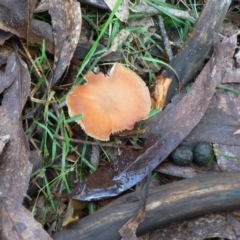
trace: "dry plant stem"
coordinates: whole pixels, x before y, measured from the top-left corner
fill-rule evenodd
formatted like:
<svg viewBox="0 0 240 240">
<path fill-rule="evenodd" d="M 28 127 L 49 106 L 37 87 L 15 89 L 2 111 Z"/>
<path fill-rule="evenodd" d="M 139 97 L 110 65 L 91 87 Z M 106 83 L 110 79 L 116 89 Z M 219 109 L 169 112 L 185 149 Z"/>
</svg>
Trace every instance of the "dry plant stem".
<svg viewBox="0 0 240 240">
<path fill-rule="evenodd" d="M 188 19 L 192 17 L 190 16 L 188 11 L 178 10 L 180 9 L 175 9 L 168 7 L 166 7 L 162 6 L 162 8 L 169 12 L 171 14 L 181 19 L 184 19 L 188 20 Z"/>
<path fill-rule="evenodd" d="M 99 167 L 100 154 L 100 150 L 99 145 L 93 145 L 92 147 L 90 161 L 93 166 L 97 169 L 98 165 Z"/>
<path fill-rule="evenodd" d="M 42 76 L 41 72 L 40 71 L 34 61 L 31 55 L 28 50 L 28 49 L 25 45 L 21 39 L 20 40 L 21 44 L 25 52 L 34 68 L 39 78 L 43 77 Z"/>
<path fill-rule="evenodd" d="M 172 222 L 206 214 L 212 212 L 223 211 L 240 207 L 239 199 L 240 195 L 240 176 L 239 172 L 230 172 L 226 173 L 216 173 L 206 174 L 190 179 L 176 182 L 155 188 L 149 193 L 146 206 L 146 218 L 144 222 L 140 224 L 136 234 L 141 234 Z M 127 194 L 114 201 L 106 207 L 83 219 L 69 229 L 61 231 L 54 235 L 52 239 L 59 240 L 66 239 L 70 240 L 75 239 L 106 239 L 104 240 L 120 239 L 118 231 L 138 210 L 141 204 L 142 197 L 144 196 L 144 191 Z"/>
<path fill-rule="evenodd" d="M 138 150 L 142 148 L 138 146 L 132 146 L 120 145 L 116 145 L 109 143 L 98 142 L 94 142 L 82 140 L 77 139 L 69 138 L 69 141 L 74 143 L 85 144 L 96 146 L 110 147 L 117 148 L 127 148 L 138 149 Z M 65 141 L 65 138 L 56 134 L 53 135 L 56 139 L 60 140 Z"/>
<path fill-rule="evenodd" d="M 157 19 L 158 19 L 158 23 L 162 38 L 163 38 L 164 42 L 164 46 L 167 54 L 170 61 L 173 59 L 173 55 L 170 43 L 166 32 L 163 20 L 161 16 L 158 16 Z"/>
<path fill-rule="evenodd" d="M 169 7 L 161 6 L 161 8 L 170 13 L 170 14 L 182 19 L 187 19 L 191 18 L 188 11 L 186 11 L 175 9 Z M 143 5 L 137 5 L 131 10 L 134 12 L 150 14 L 159 14 L 160 12 L 155 8 L 151 6 Z"/>
<path fill-rule="evenodd" d="M 182 87 L 186 86 L 195 77 L 199 70 L 201 70 L 203 63 L 212 47 L 213 33 L 218 31 L 222 23 L 231 2 L 231 0 L 224 0 L 220 1 L 216 0 L 211 0 L 206 3 L 205 7 L 193 29 L 192 35 L 185 44 L 185 48 L 170 62 L 171 67 L 177 72 L 179 79 L 171 69 L 167 69 L 167 76 L 174 79 L 170 85 L 165 103 L 169 103 L 172 97 L 178 92 L 179 88 L 179 80 Z"/>
<path fill-rule="evenodd" d="M 133 52 L 129 53 L 132 54 L 137 54 L 151 50 L 151 49 L 157 45 L 155 42 L 154 44 L 153 44 L 146 48 L 145 49 Z M 127 51 L 126 50 L 126 52 L 127 52 Z"/>
</svg>

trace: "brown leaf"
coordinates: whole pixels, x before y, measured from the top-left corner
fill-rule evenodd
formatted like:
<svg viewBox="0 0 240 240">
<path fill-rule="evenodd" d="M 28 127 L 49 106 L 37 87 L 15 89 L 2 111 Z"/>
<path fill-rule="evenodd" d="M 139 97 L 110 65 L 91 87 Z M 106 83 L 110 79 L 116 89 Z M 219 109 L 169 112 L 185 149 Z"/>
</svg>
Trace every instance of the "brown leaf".
<svg viewBox="0 0 240 240">
<path fill-rule="evenodd" d="M 9 57 L 5 73 L 7 75 L 13 76 L 15 80 L 9 88 L 5 90 L 4 95 L 0 109 L 0 135 L 10 135 L 10 141 L 5 147 L 0 157 L 0 189 L 1 195 L 10 197 L 21 203 L 28 187 L 32 166 L 28 161 L 29 153 L 29 149 L 28 142 L 21 125 L 21 113 L 30 92 L 30 76 L 26 64 L 13 52 Z"/>
<path fill-rule="evenodd" d="M 43 41 L 45 41 L 46 49 L 51 53 L 55 52 L 54 51 L 53 42 L 53 37 L 52 28 L 50 24 L 46 22 L 41 21 L 34 19 L 33 19 L 31 23 L 31 28 L 29 34 L 29 41 L 30 41 L 36 44 L 42 45 L 43 43 Z M 27 36 L 20 32 L 19 35 L 22 38 L 26 39 Z"/>
<path fill-rule="evenodd" d="M 0 92 L 1 94 L 4 90 L 5 89 L 9 87 L 11 85 L 15 78 L 12 74 L 6 74 L 0 71 L 0 80 L 1 78 L 0 85 Z"/>
<path fill-rule="evenodd" d="M 217 144 L 214 144 L 214 149 L 218 165 L 222 171 L 239 171 L 240 169 L 240 154 L 239 145 L 237 146 L 233 146 Z M 239 144 L 239 142 L 236 142 L 236 144 Z"/>
<path fill-rule="evenodd" d="M 30 84 L 31 82 L 29 72 L 27 66 L 18 56 L 14 51 L 8 58 L 5 74 L 13 76 L 15 80 L 8 89 L 5 90 L 3 97 L 2 104 L 0 108 L 0 136 L 10 134 L 10 141 L 6 144 L 0 157 L 0 220 L 1 236 L 4 239 L 35 239 L 39 238 L 44 239 L 51 239 L 42 228 L 40 224 L 36 222 L 31 213 L 22 206 L 21 204 L 28 188 L 28 185 L 32 168 L 32 165 L 29 161 L 29 148 L 27 139 L 21 125 L 21 119 L 22 111 L 30 92 Z"/>
<path fill-rule="evenodd" d="M 29 16 L 28 10 L 29 6 L 29 1 L 23 0 L 10 0 L 6 1 L 4 0 L 0 0 L 0 29 L 1 29 L 7 32 L 10 32 L 18 36 L 23 35 L 27 36 L 27 31 L 29 18 L 31 19 L 32 16 Z M 34 8 L 36 4 L 37 0 L 32 0 L 32 7 L 30 4 L 30 7 Z"/>
<path fill-rule="evenodd" d="M 0 29 L 0 45 L 3 45 L 5 41 L 11 37 L 12 35 L 12 33 L 11 32 L 7 32 Z"/>
<path fill-rule="evenodd" d="M 117 51 L 121 45 L 125 42 L 130 34 L 130 31 L 125 29 L 120 30 L 119 32 L 114 38 L 111 44 L 111 47 L 100 56 L 100 58 L 102 58 L 108 55 L 113 52 Z"/>
<path fill-rule="evenodd" d="M 202 141 L 208 141 L 214 143 L 222 144 L 227 145 L 240 145 L 240 134 L 234 134 L 240 127 L 240 113 L 237 109 L 239 108 L 240 102 L 240 97 L 235 93 L 226 90 L 218 89 L 214 95 L 208 108 L 204 116 L 199 123 L 193 130 L 187 138 L 186 140 L 195 142 Z M 224 84 L 225 87 L 230 87 L 236 91 L 240 91 L 240 83 L 234 84 Z M 235 79 L 240 79 L 239 77 Z"/>
<path fill-rule="evenodd" d="M 24 0 L 17 1 L 19 0 L 10 0 L 6 1 L 4 0 L 0 0 L 0 27 L 5 33 L 1 35 L 0 40 L 1 44 L 13 34 L 21 38 L 31 41 L 32 43 L 36 43 L 41 45 L 45 38 L 46 48 L 49 52 L 53 52 L 53 44 L 52 28 L 48 23 L 34 19 L 31 21 L 31 25 L 28 21 L 33 16 L 29 15 L 28 7 L 29 8 L 28 1 Z M 31 0 L 32 4 L 30 4 L 34 10 L 37 0 Z"/>
<path fill-rule="evenodd" d="M 133 151 L 122 154 L 115 163 L 115 175 L 110 185 L 105 184 L 103 188 L 96 182 L 95 188 L 88 188 L 88 181 L 85 181 L 79 185 L 71 195 L 74 199 L 85 200 L 90 200 L 98 198 L 113 196 L 118 194 L 128 189 L 133 186 L 146 176 L 147 172 L 147 167 L 146 163 L 149 163 L 152 170 L 161 163 L 187 136 L 202 118 L 215 91 L 216 86 L 221 83 L 231 66 L 233 55 L 236 45 L 236 36 L 224 38 L 221 43 L 219 37 L 215 34 L 214 48 L 215 47 L 214 55 L 204 68 L 196 80 L 191 89 L 182 100 L 171 109 L 163 112 L 162 117 L 155 124 L 154 128 L 148 128 L 149 134 L 147 141 L 148 148 L 145 148 L 138 157 Z M 97 177 L 99 174 L 99 170 L 93 173 Z"/>
<path fill-rule="evenodd" d="M 128 0 L 122 0 L 122 2 L 117 11 L 115 15 L 122 21 L 125 22 L 127 22 L 129 17 L 129 11 Z M 113 9 L 118 1 L 116 0 L 104 0 L 104 1 L 106 4 L 110 9 L 110 10 L 114 10 Z"/>
<path fill-rule="evenodd" d="M 30 239 L 39 239 L 48 240 L 52 239 L 42 228 L 41 224 L 36 221 L 35 220 L 31 212 L 30 212 L 18 202 L 13 199 L 6 197 L 0 197 L 0 215 L 1 239 L 15 240 Z"/>
<path fill-rule="evenodd" d="M 75 200 L 71 199 L 70 200 L 68 204 L 67 210 L 64 216 L 64 220 L 62 226 L 65 227 L 66 227 L 71 225 L 80 219 L 83 215 L 83 209 L 86 207 L 87 203 L 85 202 Z"/>
<path fill-rule="evenodd" d="M 63 73 L 65 69 L 69 64 L 78 43 L 80 35 L 82 18 L 81 17 L 81 12 L 80 5 L 77 1 L 73 0 L 68 1 L 62 0 L 61 1 L 57 0 L 51 0 L 49 3 L 49 12 L 51 16 L 52 20 L 52 24 L 55 48 L 54 49 L 55 52 L 54 57 L 53 79 L 51 81 L 51 85 L 54 85 L 59 79 Z"/>
<path fill-rule="evenodd" d="M 6 44 L 2 46 L 0 46 L 0 66 L 2 66 L 2 65 L 7 63 L 8 56 L 14 51 L 13 48 L 10 47 Z M 1 36 L 1 32 L 0 34 Z"/>
<path fill-rule="evenodd" d="M 49 0 L 43 0 L 40 2 L 39 3 L 36 7 L 34 11 L 36 13 L 45 12 L 43 11 L 48 11 L 49 9 Z"/>
<path fill-rule="evenodd" d="M 4 136 L 0 136 L 0 156 L 2 152 L 2 151 L 6 144 L 6 142 L 7 144 L 10 138 L 10 135 L 6 135 Z"/>
<path fill-rule="evenodd" d="M 28 19 L 28 1 L 22 0 L 12 0 L 4 1 L 6 0 L 1 0 L 0 3 L 0 12 L 1 10 L 0 19 L 0 28 L 6 31 L 14 32 L 14 29 L 22 27 L 26 27 Z"/>
<path fill-rule="evenodd" d="M 183 166 L 178 166 L 172 163 L 168 162 L 165 162 L 161 164 L 154 170 L 157 172 L 158 172 L 169 175 L 184 178 L 189 178 L 196 177 L 196 176 L 208 173 L 210 174 L 213 172 L 219 172 L 220 170 L 216 163 L 214 162 L 208 166 L 206 166 L 200 167 L 196 165 L 187 166 L 181 167 Z"/>
</svg>

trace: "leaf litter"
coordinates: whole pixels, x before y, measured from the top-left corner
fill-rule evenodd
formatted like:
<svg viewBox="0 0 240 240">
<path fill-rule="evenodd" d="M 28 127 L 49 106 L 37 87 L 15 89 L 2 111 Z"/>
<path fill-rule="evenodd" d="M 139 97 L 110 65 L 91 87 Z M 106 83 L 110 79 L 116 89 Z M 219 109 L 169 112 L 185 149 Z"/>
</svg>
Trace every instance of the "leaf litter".
<svg viewBox="0 0 240 240">
<path fill-rule="evenodd" d="M 7 143 L 1 156 L 0 178 L 1 186 L 1 194 L 10 197 L 21 203 L 28 187 L 29 178 L 32 168 L 31 164 L 28 162 L 29 152 L 29 148 L 27 139 L 24 133 L 20 122 L 22 110 L 30 92 L 30 76 L 26 64 L 19 58 L 14 51 L 9 57 L 5 73 L 14 76 L 15 80 L 9 88 L 4 91 L 4 95 L 0 109 L 1 113 L 0 131 L 0 135 L 10 135 L 9 143 Z M 4 172 L 8 172 L 7 176 Z"/>
<path fill-rule="evenodd" d="M 73 0 L 69 1 L 61 0 L 62 1 L 56 0 L 50 0 L 49 3 L 49 12 L 51 16 L 52 20 L 52 24 L 55 48 L 54 49 L 54 60 L 53 77 L 51 80 L 51 86 L 53 86 L 60 78 L 66 68 L 70 63 L 70 61 L 77 46 L 79 40 L 81 28 L 81 11 L 79 3 Z"/>
<path fill-rule="evenodd" d="M 232 57 L 233 48 L 235 48 L 234 37 L 228 39 L 224 39 L 222 43 L 215 39 L 215 55 L 206 66 L 193 86 L 191 92 L 185 95 L 180 102 L 176 101 L 176 106 L 172 105 L 172 109 L 167 109 L 157 117 L 145 122 L 147 140 L 142 150 L 138 152 L 130 149 L 124 150 L 121 156 L 108 168 L 101 168 L 87 178 L 87 182 L 81 183 L 71 196 L 77 199 L 88 200 L 99 199 L 117 195 L 133 186 L 147 175 L 146 161 L 150 161 L 151 171 L 184 139 L 193 132 L 212 107 L 214 109 L 219 100 L 230 101 L 229 104 L 234 104 L 237 99 L 233 99 L 232 95 L 224 98 L 221 90 L 214 95 L 215 88 L 221 81 L 225 74 L 232 73 L 232 69 L 227 64 Z M 1 111 L 0 136 L 0 172 L 1 210 L 2 214 L 1 223 L 1 229 L 4 229 L 3 234 L 10 239 L 15 239 L 17 231 L 24 238 L 35 238 L 34 231 L 39 231 L 42 239 L 50 239 L 29 213 L 21 205 L 24 196 L 28 187 L 29 178 L 31 171 L 31 165 L 28 160 L 29 150 L 27 140 L 21 125 L 21 114 L 30 90 L 30 78 L 26 64 L 14 53 L 8 58 L 7 70 L 1 76 L 1 80 L 5 78 L 5 82 L 0 82 L 0 90 L 4 92 L 0 107 Z M 29 23 L 33 11 L 27 11 L 28 7 L 34 8 L 36 1 L 32 1 L 29 6 L 27 1 L 0 1 L 4 15 L 8 13 L 5 18 L 0 18 L 0 28 L 11 33 L 2 37 L 2 43 L 14 34 L 25 39 L 41 44 L 44 37 L 47 41 L 47 50 L 55 55 L 55 62 L 52 82 L 52 86 L 58 81 L 69 64 L 75 50 L 79 38 L 81 26 L 81 14 L 79 5 L 75 1 L 63 2 L 59 4 L 52 4 L 49 11 L 52 15 L 54 34 L 52 34 L 51 25 L 35 19 Z M 213 114 L 222 114 L 228 110 L 226 117 L 232 117 L 231 125 L 235 128 L 229 130 L 229 134 L 224 143 L 234 135 L 238 139 L 239 134 L 235 134 L 239 128 L 233 111 L 225 108 L 222 112 Z M 103 176 L 101 185 L 99 183 L 99 173 Z M 27 230 L 31 230 L 33 235 L 25 235 Z M 113 45 L 111 51 L 115 51 L 117 46 Z M 9 6 L 18 5 L 17 10 Z M 12 115 L 5 110 L 10 108 Z M 231 152 L 235 157 L 240 154 Z M 16 231 L 11 232 L 14 224 Z M 219 145 L 213 145 L 219 150 Z M 130 225 L 130 230 L 136 229 L 137 225 L 132 229 Z M 65 16 L 62 22 L 58 21 Z M 158 136 L 159 131 L 163 137 Z M 211 98 L 217 98 L 215 102 Z M 219 132 L 219 136 L 225 135 Z M 102 191 L 105 187 L 106 192 Z M 211 125 L 204 122 L 205 125 Z M 75 11 L 73 15 L 71 11 Z"/>
<path fill-rule="evenodd" d="M 31 81 L 28 69 L 26 65 L 18 56 L 14 51 L 9 57 L 4 75 L 14 78 L 14 82 L 5 90 L 0 110 L 1 119 L 0 126 L 0 135 L 10 135 L 10 139 L 6 144 L 0 156 L 0 208 L 1 216 L 0 220 L 1 234 L 2 239 L 34 239 L 40 237 L 43 239 L 51 239 L 42 228 L 41 224 L 37 223 L 30 212 L 26 208 L 22 206 L 23 199 L 27 191 L 31 173 L 32 165 L 29 161 L 29 148 L 26 136 L 22 128 L 21 119 L 22 111 L 30 92 L 30 85 Z"/>
</svg>

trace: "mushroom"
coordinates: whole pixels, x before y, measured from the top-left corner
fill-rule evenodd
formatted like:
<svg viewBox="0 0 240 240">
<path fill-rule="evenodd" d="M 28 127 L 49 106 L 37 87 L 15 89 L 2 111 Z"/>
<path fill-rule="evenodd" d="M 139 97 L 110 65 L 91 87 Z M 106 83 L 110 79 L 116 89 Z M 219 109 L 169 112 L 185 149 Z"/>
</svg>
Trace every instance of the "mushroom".
<svg viewBox="0 0 240 240">
<path fill-rule="evenodd" d="M 109 134 L 119 132 L 126 129 L 130 130 L 133 129 L 135 123 L 139 121 L 147 118 L 151 107 L 151 100 L 149 91 L 144 81 L 134 72 L 118 63 L 115 63 L 108 76 L 106 76 L 102 73 L 94 74 L 93 71 L 84 76 L 87 82 L 84 85 L 76 86 L 68 93 L 66 100 L 70 117 L 73 117 L 79 114 L 83 114 L 83 117 L 77 121 L 88 135 L 94 138 L 105 141 L 109 140 Z"/>
</svg>

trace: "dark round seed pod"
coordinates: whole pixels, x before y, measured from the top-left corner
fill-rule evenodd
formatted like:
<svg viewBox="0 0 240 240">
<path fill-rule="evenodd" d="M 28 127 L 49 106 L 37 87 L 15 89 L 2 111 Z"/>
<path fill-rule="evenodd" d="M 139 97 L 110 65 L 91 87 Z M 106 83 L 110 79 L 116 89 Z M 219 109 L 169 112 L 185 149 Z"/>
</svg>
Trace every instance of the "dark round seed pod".
<svg viewBox="0 0 240 240">
<path fill-rule="evenodd" d="M 211 143 L 207 142 L 199 142 L 193 150 L 194 159 L 193 160 L 197 165 L 202 166 L 207 165 L 210 161 L 213 155 L 213 151 Z"/>
<path fill-rule="evenodd" d="M 179 146 L 172 152 L 170 156 L 174 164 L 178 165 L 179 166 L 185 166 L 189 165 L 192 161 L 193 159 L 193 153 L 191 149 L 189 147 L 185 146 Z"/>
</svg>

